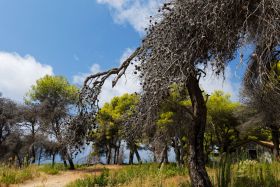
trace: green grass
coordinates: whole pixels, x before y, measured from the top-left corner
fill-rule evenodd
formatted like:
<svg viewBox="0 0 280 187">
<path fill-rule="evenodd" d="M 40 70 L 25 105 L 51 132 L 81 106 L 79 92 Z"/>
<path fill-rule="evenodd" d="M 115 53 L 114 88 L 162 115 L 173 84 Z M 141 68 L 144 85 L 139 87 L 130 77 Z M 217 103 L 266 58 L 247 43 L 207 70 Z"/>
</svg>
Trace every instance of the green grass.
<svg viewBox="0 0 280 187">
<path fill-rule="evenodd" d="M 177 168 L 175 164 L 169 164 L 160 169 L 158 168 L 158 164 L 144 164 L 140 165 L 126 166 L 116 171 L 110 171 L 110 172 L 106 169 L 104 169 L 100 176 L 87 176 L 83 179 L 80 179 L 68 185 L 68 187 L 85 187 L 97 185 L 100 186 L 114 186 L 129 185 L 133 181 L 139 181 L 141 184 L 141 181 L 149 180 L 153 179 L 154 183 L 160 183 L 162 180 L 176 176 L 184 176 L 188 173 L 186 168 Z"/>
<path fill-rule="evenodd" d="M 8 184 L 6 185 L 13 184 L 18 184 L 24 182 L 24 181 L 32 179 L 32 178 L 40 176 L 40 172 L 45 173 L 50 175 L 54 175 L 59 174 L 60 170 L 61 171 L 67 170 L 66 169 L 63 164 L 56 164 L 53 166 L 50 164 L 47 164 L 39 166 L 35 165 L 31 165 L 27 167 L 25 167 L 21 169 L 12 167 L 8 167 L 4 165 L 0 166 L 0 187 L 2 183 L 3 184 Z"/>
<path fill-rule="evenodd" d="M 82 179 L 79 179 L 74 182 L 66 186 L 68 187 L 92 187 L 96 186 L 103 187 L 107 186 L 109 182 L 109 170 L 104 168 L 102 172 L 99 176 L 92 176 L 88 175 Z"/>
<path fill-rule="evenodd" d="M 49 164 L 45 164 L 41 166 L 40 165 L 39 171 L 43 172 L 50 175 L 54 175 L 59 174 L 60 171 L 64 171 L 68 168 L 65 168 L 63 164 L 57 164 L 53 165 Z"/>
<path fill-rule="evenodd" d="M 101 186 L 109 186 L 138 187 L 136 186 L 147 187 L 151 186 L 160 187 L 171 187 L 175 186 L 184 187 L 190 187 L 190 182 L 187 167 L 179 168 L 172 164 L 165 165 L 163 168 L 159 169 L 157 164 L 144 164 L 142 165 L 124 166 L 122 169 L 109 171 L 106 169 L 103 170 L 102 174 L 98 176 L 88 175 L 84 179 L 80 179 L 68 185 L 68 187 L 78 187 Z M 280 187 L 280 162 L 274 162 L 270 164 L 247 160 L 232 164 L 230 159 L 226 159 L 218 166 L 214 168 L 207 168 L 208 172 L 214 186 L 225 187 L 246 187 L 250 186 L 265 187 Z"/>
<path fill-rule="evenodd" d="M 0 184 L 16 184 L 21 183 L 25 181 L 33 178 L 39 176 L 39 174 L 36 168 L 37 167 L 30 166 L 22 169 L 10 168 L 5 166 L 1 166 L 3 167 L 0 167 Z"/>
<path fill-rule="evenodd" d="M 235 171 L 233 174 L 231 181 L 231 186 L 236 187 L 261 186 L 259 187 L 276 187 L 280 186 L 280 163 L 278 162 L 274 162 L 270 164 L 251 161 L 246 160 L 232 166 L 232 170 Z"/>
</svg>

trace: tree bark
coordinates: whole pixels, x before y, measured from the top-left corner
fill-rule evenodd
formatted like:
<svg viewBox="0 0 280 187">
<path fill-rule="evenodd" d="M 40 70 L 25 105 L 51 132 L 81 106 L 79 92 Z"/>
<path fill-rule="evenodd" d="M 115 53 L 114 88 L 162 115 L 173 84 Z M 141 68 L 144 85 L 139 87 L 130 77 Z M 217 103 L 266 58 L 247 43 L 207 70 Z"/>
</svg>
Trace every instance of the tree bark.
<svg viewBox="0 0 280 187">
<path fill-rule="evenodd" d="M 163 164 L 163 163 L 167 163 L 168 164 L 169 163 L 168 158 L 168 148 L 167 144 L 164 148 L 163 153 L 162 151 L 161 159 L 159 167 L 162 168 Z"/>
<path fill-rule="evenodd" d="M 43 151 L 41 147 L 40 150 L 38 158 L 38 165 L 42 164 L 41 163 L 42 151 Z"/>
<path fill-rule="evenodd" d="M 73 159 L 70 157 L 68 157 L 69 167 L 70 165 L 69 169 L 71 170 L 75 170 L 75 165 L 74 167 Z"/>
<path fill-rule="evenodd" d="M 139 153 L 137 149 L 138 148 L 135 148 L 135 152 L 136 156 L 137 159 L 139 164 L 142 164 L 142 161 Z"/>
<path fill-rule="evenodd" d="M 166 146 L 164 150 L 164 161 L 167 165 L 169 163 L 168 154 L 168 146 Z"/>
<path fill-rule="evenodd" d="M 178 139 L 174 140 L 174 147 L 175 155 L 178 168 L 179 167 L 181 166 L 181 150 L 179 145 L 178 144 L 178 140 L 176 140 Z"/>
<path fill-rule="evenodd" d="M 54 166 L 55 162 L 55 154 L 56 156 L 55 152 L 53 155 L 52 153 L 52 166 Z"/>
<path fill-rule="evenodd" d="M 108 165 L 111 164 L 111 153 L 112 151 L 110 147 L 109 150 L 107 159 L 107 163 Z"/>
<path fill-rule="evenodd" d="M 273 154 L 276 159 L 279 159 L 279 127 L 275 126 L 271 126 L 272 139 L 274 147 L 273 148 Z"/>
<path fill-rule="evenodd" d="M 132 149 L 130 149 L 129 159 L 129 163 L 130 165 L 133 164 L 134 156 L 134 150 Z"/>
<path fill-rule="evenodd" d="M 153 156 L 153 162 L 156 163 L 157 163 L 157 158 L 156 151 L 155 147 L 152 148 Z"/>
<path fill-rule="evenodd" d="M 190 175 L 192 186 L 197 187 L 211 187 L 212 185 L 206 170 L 205 165 L 203 146 L 204 135 L 206 123 L 207 110 L 204 98 L 201 90 L 199 86 L 199 80 L 195 77 L 191 76 L 187 85 L 188 92 L 192 103 L 193 111 L 193 121 L 190 125 L 188 139 L 189 137 L 188 156 L 188 162 Z"/>
<path fill-rule="evenodd" d="M 33 144 L 31 149 L 32 153 L 32 158 L 31 162 L 33 165 L 36 161 L 36 152 L 34 144 L 36 140 L 35 139 L 35 133 L 36 135 L 35 128 L 35 122 L 32 122 L 31 126 L 32 130 L 31 128 L 32 134 L 32 140 L 33 140 L 32 144 Z"/>
<path fill-rule="evenodd" d="M 32 156 L 32 158 L 31 162 L 33 165 L 36 161 L 36 152 L 35 147 L 36 146 L 32 145 L 32 151 L 31 149 L 32 154 L 31 152 Z"/>
<path fill-rule="evenodd" d="M 63 160 L 64 166 L 66 169 L 68 166 L 67 161 L 65 160 Z"/>
</svg>

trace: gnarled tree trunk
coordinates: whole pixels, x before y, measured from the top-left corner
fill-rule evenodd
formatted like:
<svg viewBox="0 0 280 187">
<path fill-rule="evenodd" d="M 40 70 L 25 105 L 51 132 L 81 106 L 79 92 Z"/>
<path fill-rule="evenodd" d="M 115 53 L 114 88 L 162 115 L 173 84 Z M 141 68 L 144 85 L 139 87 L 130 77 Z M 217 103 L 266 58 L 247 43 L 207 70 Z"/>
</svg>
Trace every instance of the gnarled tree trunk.
<svg viewBox="0 0 280 187">
<path fill-rule="evenodd" d="M 201 90 L 199 86 L 199 81 L 195 77 L 191 77 L 189 81 L 186 86 L 187 87 L 192 104 L 193 110 L 193 121 L 189 129 L 189 133 L 188 137 L 189 139 L 188 156 L 188 160 L 189 170 L 192 186 L 199 187 L 211 187 L 212 185 L 206 170 L 205 165 L 203 146 L 204 135 L 206 123 L 207 110 L 204 98 Z"/>
</svg>

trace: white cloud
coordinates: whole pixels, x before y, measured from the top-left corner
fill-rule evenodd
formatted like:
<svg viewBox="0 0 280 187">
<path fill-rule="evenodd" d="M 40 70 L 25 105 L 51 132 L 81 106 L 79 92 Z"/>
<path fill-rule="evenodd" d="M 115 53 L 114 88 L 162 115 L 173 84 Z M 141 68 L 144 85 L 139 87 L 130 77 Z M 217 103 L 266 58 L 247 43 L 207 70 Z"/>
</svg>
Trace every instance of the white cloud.
<svg viewBox="0 0 280 187">
<path fill-rule="evenodd" d="M 155 15 L 160 6 L 163 2 L 165 0 L 97 0 L 98 3 L 108 5 L 112 13 L 113 18 L 115 22 L 121 24 L 128 23 L 133 26 L 133 28 L 137 31 L 141 33 L 143 33 L 145 28 L 149 25 L 149 21 L 150 17 L 151 16 Z"/>
<path fill-rule="evenodd" d="M 200 83 L 201 87 L 209 94 L 211 94 L 216 90 L 222 90 L 226 93 L 232 94 L 231 95 L 231 99 L 234 101 L 238 101 L 239 91 L 240 84 L 234 83 L 233 84 L 234 78 L 239 78 L 235 76 L 234 76 L 230 67 L 227 67 L 225 71 L 225 77 L 221 76 L 217 77 L 217 76 L 213 74 L 212 69 L 209 67 L 207 67 L 205 73 L 206 71 L 206 77 L 201 78 Z"/>
<path fill-rule="evenodd" d="M 115 8 L 120 8 L 125 4 L 126 0 L 97 0 L 97 2 L 103 4 L 107 4 Z"/>
<path fill-rule="evenodd" d="M 102 91 L 99 97 L 100 99 L 100 105 L 102 106 L 105 102 L 109 102 L 113 97 L 122 95 L 125 93 L 130 93 L 139 92 L 141 88 L 140 83 L 137 76 L 133 74 L 134 67 L 130 65 L 126 72 L 125 76 L 124 76 L 120 79 L 119 80 L 117 84 L 113 89 L 112 86 L 112 82 L 114 78 L 115 77 L 110 77 L 104 84 L 102 88 Z M 99 64 L 93 64 L 91 68 L 89 73 L 84 73 L 77 75 L 76 74 L 73 78 L 73 82 L 81 86 L 88 75 L 97 73 L 102 71 L 102 70 Z M 120 63 L 121 63 L 133 52 L 132 49 L 126 49 L 121 58 L 120 59 Z"/>
<path fill-rule="evenodd" d="M 29 55 L 23 57 L 16 53 L 0 52 L 0 91 L 4 96 L 15 100 L 20 102 L 31 87 L 31 85 L 35 84 L 36 80 L 46 75 L 53 75 L 53 71 L 51 66 L 41 64 L 41 63 L 37 62 L 35 58 Z"/>
</svg>

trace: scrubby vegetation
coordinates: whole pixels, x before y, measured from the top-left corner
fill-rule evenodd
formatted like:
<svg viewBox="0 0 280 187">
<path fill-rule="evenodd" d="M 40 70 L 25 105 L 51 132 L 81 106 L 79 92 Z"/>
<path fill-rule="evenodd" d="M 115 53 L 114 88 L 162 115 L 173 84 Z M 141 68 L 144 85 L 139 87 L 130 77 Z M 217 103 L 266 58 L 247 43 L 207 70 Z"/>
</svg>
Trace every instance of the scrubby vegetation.
<svg viewBox="0 0 280 187">
<path fill-rule="evenodd" d="M 88 176 L 84 179 L 77 180 L 77 181 L 69 185 L 69 187 L 81 187 L 98 185 L 103 186 L 140 186 L 138 185 L 147 186 L 151 186 L 158 185 L 166 179 L 183 176 L 188 176 L 187 168 L 179 168 L 174 164 L 169 164 L 164 166 L 160 169 L 158 164 L 143 164 L 141 165 L 137 165 L 125 166 L 121 169 L 115 171 L 111 171 L 104 169 L 101 175 L 97 176 Z"/>
<path fill-rule="evenodd" d="M 12 168 L 4 166 L 1 166 L 0 169 L 0 184 L 16 184 L 21 183 L 25 181 L 39 176 L 38 168 L 32 166 L 21 169 L 16 168 Z"/>
<path fill-rule="evenodd" d="M 187 187 L 191 186 L 188 171 L 185 167 L 182 168 L 178 167 L 174 164 L 168 164 L 159 169 L 158 164 L 143 164 L 141 165 L 124 166 L 123 168 L 116 171 L 109 171 L 108 169 L 104 169 L 100 175 L 95 176 L 89 175 L 82 179 L 80 179 L 68 185 L 68 187 L 78 187 L 101 186 L 110 186 L 135 187 L 139 186 L 148 187 L 152 186 L 161 187 L 175 187 L 179 186 L 183 187 Z M 214 186 L 223 187 L 246 187 L 251 185 L 255 186 L 276 187 L 280 185 L 280 163 L 276 162 L 270 163 L 261 163 L 256 161 L 244 160 L 237 163 L 231 163 L 228 161 L 223 165 L 218 165 L 214 167 L 207 167 L 207 171 Z M 226 170 L 225 167 L 229 167 Z"/>
<path fill-rule="evenodd" d="M 53 165 L 49 164 L 45 164 L 40 166 L 35 165 L 31 165 L 21 168 L 13 167 L 9 167 L 4 165 L 0 166 L 0 187 L 2 183 L 3 184 L 18 184 L 24 182 L 24 181 L 39 177 L 43 174 L 52 175 L 56 175 L 60 173 L 62 171 L 64 171 L 68 168 L 65 168 L 63 164 L 57 164 Z"/>
</svg>

